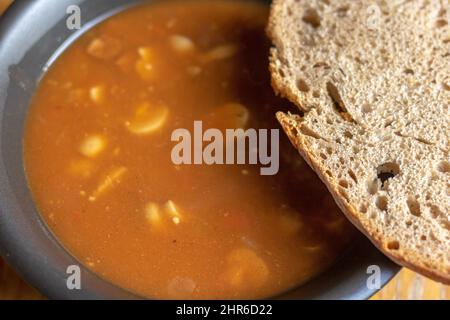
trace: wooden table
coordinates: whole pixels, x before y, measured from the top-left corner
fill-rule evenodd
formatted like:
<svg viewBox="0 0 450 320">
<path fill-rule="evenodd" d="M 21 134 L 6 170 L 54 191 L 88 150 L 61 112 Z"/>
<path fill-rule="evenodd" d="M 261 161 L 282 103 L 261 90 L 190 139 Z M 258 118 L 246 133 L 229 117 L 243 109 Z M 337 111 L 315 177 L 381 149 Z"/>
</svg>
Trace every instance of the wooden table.
<svg viewBox="0 0 450 320">
<path fill-rule="evenodd" d="M 377 294 L 371 300 L 450 300 L 450 287 L 430 280 L 405 268 L 403 268 L 401 272 L 392 280 Z"/>
<path fill-rule="evenodd" d="M 426 279 L 404 268 L 383 290 L 373 297 L 374 300 L 385 299 L 435 299 L 450 300 L 450 287 L 442 285 Z M 33 289 L 26 285 L 0 258 L 0 300 L 5 299 L 42 299 L 43 297 Z M 7 6 L 14 0 L 0 0 L 0 15 Z"/>
</svg>

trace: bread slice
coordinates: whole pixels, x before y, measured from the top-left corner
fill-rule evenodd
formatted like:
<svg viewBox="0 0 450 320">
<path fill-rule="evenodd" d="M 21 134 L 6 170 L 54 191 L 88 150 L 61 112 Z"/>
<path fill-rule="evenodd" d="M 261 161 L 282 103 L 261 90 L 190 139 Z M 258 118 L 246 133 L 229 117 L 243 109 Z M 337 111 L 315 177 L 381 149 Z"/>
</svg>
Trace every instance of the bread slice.
<svg viewBox="0 0 450 320">
<path fill-rule="evenodd" d="M 294 102 L 300 109 L 299 115 L 279 113 L 278 118 L 295 147 L 322 179 L 347 217 L 387 255 L 397 262 L 441 282 L 450 284 L 450 166 L 449 151 L 450 123 L 450 29 L 449 24 L 450 0 L 274 0 L 267 32 L 275 45 L 271 52 L 270 64 L 273 86 L 276 92 Z"/>
</svg>

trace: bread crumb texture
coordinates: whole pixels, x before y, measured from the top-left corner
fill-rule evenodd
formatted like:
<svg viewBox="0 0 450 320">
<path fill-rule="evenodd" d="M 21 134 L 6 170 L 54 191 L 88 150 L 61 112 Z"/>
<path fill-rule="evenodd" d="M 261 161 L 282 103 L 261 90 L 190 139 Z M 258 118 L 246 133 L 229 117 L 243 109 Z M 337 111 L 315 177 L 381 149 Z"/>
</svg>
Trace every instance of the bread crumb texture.
<svg viewBox="0 0 450 320">
<path fill-rule="evenodd" d="M 295 103 L 300 109 L 299 115 L 278 113 L 278 118 L 292 142 L 325 183 L 347 217 L 385 253 L 397 262 L 441 282 L 450 284 L 450 161 L 449 157 L 450 115 L 449 111 L 450 91 L 450 0 L 397 0 L 393 1 L 335 0 L 275 0 L 272 5 L 271 16 L 267 31 L 274 44 L 269 62 L 274 91 Z"/>
</svg>

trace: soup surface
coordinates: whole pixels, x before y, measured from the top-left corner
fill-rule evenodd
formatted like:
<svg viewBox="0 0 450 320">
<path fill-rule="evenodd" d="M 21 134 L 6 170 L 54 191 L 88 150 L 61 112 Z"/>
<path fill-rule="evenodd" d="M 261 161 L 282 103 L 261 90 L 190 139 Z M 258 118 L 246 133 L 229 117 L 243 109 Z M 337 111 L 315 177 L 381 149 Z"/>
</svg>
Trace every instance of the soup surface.
<svg viewBox="0 0 450 320">
<path fill-rule="evenodd" d="M 267 68 L 268 44 L 264 31 L 269 9 L 264 5 L 247 1 L 194 1 L 158 2 L 131 9 L 109 19 L 84 35 L 58 59 L 43 79 L 32 103 L 26 125 L 24 156 L 29 185 L 40 212 L 50 228 L 69 251 L 94 272 L 118 285 L 145 296 L 161 298 L 257 298 L 270 297 L 296 287 L 320 272 L 335 260 L 350 237 L 351 229 L 316 176 L 299 157 L 286 139 L 281 138 L 280 172 L 274 176 L 261 176 L 257 165 L 175 165 L 171 159 L 172 147 L 171 134 L 177 127 L 192 130 L 194 121 L 201 120 L 205 128 L 279 128 L 274 117 L 275 110 L 291 107 L 274 96 Z"/>
</svg>

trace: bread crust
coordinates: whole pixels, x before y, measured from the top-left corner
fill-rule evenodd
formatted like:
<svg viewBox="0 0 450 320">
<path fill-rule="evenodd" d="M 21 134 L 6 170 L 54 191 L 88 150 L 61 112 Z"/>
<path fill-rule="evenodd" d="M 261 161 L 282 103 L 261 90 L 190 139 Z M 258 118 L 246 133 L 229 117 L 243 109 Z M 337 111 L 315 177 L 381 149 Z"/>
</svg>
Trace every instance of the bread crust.
<svg viewBox="0 0 450 320">
<path fill-rule="evenodd" d="M 374 230 L 364 228 L 360 221 L 361 213 L 350 203 L 345 201 L 339 194 L 337 181 L 329 181 L 330 178 L 326 177 L 325 173 L 327 169 L 325 168 L 309 149 L 308 144 L 303 136 L 295 134 L 295 125 L 288 116 L 281 112 L 278 112 L 277 117 L 291 142 L 308 164 L 317 174 L 322 181 L 327 187 L 339 207 L 345 215 L 359 231 L 363 233 L 376 247 L 397 264 L 404 266 L 434 280 L 450 286 L 450 275 L 428 267 L 424 266 L 421 260 L 415 257 L 410 253 L 395 254 L 386 249 L 387 244 L 383 237 Z"/>
</svg>

